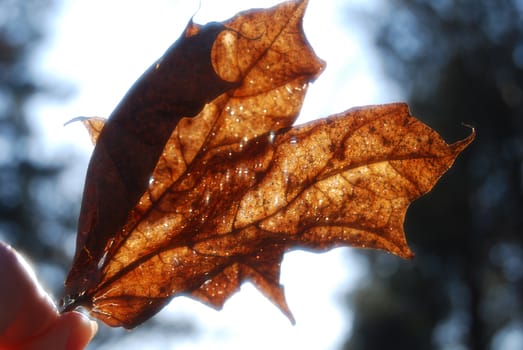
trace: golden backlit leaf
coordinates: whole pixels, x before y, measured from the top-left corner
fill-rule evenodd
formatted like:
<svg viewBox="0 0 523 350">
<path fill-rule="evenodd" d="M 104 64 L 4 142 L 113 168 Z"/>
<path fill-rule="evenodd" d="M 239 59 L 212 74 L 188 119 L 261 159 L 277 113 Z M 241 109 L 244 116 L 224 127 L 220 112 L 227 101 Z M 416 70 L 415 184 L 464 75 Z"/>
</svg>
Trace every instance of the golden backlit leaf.
<svg viewBox="0 0 523 350">
<path fill-rule="evenodd" d="M 175 296 L 188 295 L 218 309 L 246 281 L 250 281 L 294 322 L 279 281 L 280 265 L 285 252 L 302 248 L 323 251 L 341 246 L 382 249 L 407 259 L 413 255 L 407 245 L 403 228 L 405 212 L 412 201 L 430 190 L 459 154 L 474 139 L 474 134 L 450 146 L 434 131 L 408 114 L 408 107 L 403 103 L 355 108 L 340 114 L 299 126 L 291 127 L 301 107 L 308 83 L 316 78 L 324 66 L 307 43 L 302 30 L 302 20 L 307 1 L 289 1 L 270 9 L 246 11 L 221 24 L 199 26 L 191 23 L 177 47 L 198 47 L 183 44 L 187 38 L 203 40 L 208 51 L 198 53 L 204 66 L 213 68 L 212 80 L 219 85 L 193 106 L 202 106 L 195 114 L 175 113 L 176 122 L 142 121 L 155 113 L 148 105 L 154 97 L 142 98 L 144 91 L 128 95 L 143 113 L 136 116 L 128 109 L 120 119 L 136 123 L 133 127 L 135 138 L 107 131 L 115 112 L 104 126 L 98 118 L 84 121 L 96 143 L 95 152 L 111 154 L 103 167 L 93 163 L 104 157 L 93 155 L 88 173 L 79 228 L 77 252 L 65 286 L 64 311 L 82 306 L 108 325 L 132 328 L 152 316 Z M 127 171 L 140 167 L 147 153 L 142 143 L 149 144 L 150 128 L 164 128 L 170 131 L 152 165 L 149 159 L 144 169 L 138 169 L 140 183 L 147 180 L 139 196 L 126 194 L 139 191 L 127 177 Z M 115 147 L 116 140 L 103 141 L 110 137 L 118 138 L 128 157 L 116 156 L 110 147 Z M 112 185 L 126 189 L 119 196 L 98 193 Z M 195 80 L 192 90 L 210 83 L 205 80 Z M 106 166 L 114 167 L 114 176 L 107 177 Z M 121 213 L 110 221 L 111 209 Z M 127 162 L 125 168 L 112 165 Z M 161 65 L 169 65 L 168 59 L 163 59 Z M 103 182 L 105 187 L 89 186 Z M 207 97 L 220 91 L 212 100 Z M 135 148 L 139 157 L 133 160 Z"/>
</svg>

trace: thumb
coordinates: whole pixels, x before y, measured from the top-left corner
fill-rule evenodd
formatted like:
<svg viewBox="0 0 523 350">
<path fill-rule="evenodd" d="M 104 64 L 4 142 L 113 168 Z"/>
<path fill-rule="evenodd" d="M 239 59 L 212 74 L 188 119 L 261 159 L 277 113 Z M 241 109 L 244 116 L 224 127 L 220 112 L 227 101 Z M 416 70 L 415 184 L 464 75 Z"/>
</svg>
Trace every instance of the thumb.
<svg viewBox="0 0 523 350">
<path fill-rule="evenodd" d="M 42 334 L 29 343 L 25 343 L 25 349 L 29 350 L 46 349 L 80 350 L 85 348 L 97 331 L 97 324 L 78 312 L 69 312 L 60 315 L 50 327 Z"/>
<path fill-rule="evenodd" d="M 90 321 L 84 316 L 75 312 L 71 312 L 59 315 L 56 307 L 49 296 L 38 283 L 35 275 L 27 261 L 11 247 L 0 241 L 0 276 L 2 276 L 2 285 L 0 285 L 0 349 L 8 348 L 23 349 L 65 349 L 78 350 L 83 348 L 96 333 L 96 323 Z"/>
</svg>

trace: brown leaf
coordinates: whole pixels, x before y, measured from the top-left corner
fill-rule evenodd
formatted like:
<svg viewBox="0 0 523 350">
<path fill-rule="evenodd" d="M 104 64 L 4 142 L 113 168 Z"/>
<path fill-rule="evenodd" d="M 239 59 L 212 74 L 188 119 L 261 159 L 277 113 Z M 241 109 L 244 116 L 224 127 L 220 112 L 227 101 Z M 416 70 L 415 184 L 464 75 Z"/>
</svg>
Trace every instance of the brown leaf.
<svg viewBox="0 0 523 350">
<path fill-rule="evenodd" d="M 236 83 L 206 105 L 197 116 L 179 120 L 147 176 L 141 175 L 148 182 L 138 198 L 130 201 L 105 194 L 91 194 L 94 188 L 86 185 L 75 261 L 66 282 L 65 311 L 83 305 L 95 316 L 111 326 L 133 327 L 149 318 L 176 295 L 188 295 L 217 308 L 246 281 L 250 281 L 293 321 L 279 281 L 280 265 L 284 252 L 304 248 L 324 251 L 340 245 L 383 249 L 405 258 L 412 256 L 405 240 L 403 221 L 408 204 L 430 190 L 459 154 L 474 138 L 474 134 L 462 141 L 448 146 L 435 131 L 410 116 L 406 104 L 361 107 L 298 127 L 291 127 L 301 107 L 307 86 L 323 69 L 323 62 L 316 57 L 303 35 L 302 22 L 306 1 L 290 1 L 270 9 L 244 12 L 220 25 L 208 57 L 216 74 L 216 81 L 224 87 L 226 81 Z M 127 188 L 127 172 L 140 165 L 135 159 L 129 158 L 125 170 L 108 179 L 103 167 L 88 172 L 87 184 L 99 181 Z M 119 138 L 129 155 L 144 142 L 145 135 L 158 124 L 134 125 L 137 137 L 133 141 Z M 99 134 L 96 148 L 108 153 L 113 144 L 101 143 L 111 120 L 102 128 L 97 119 L 87 123 L 93 139 Z M 147 110 L 154 99 L 140 99 L 140 93 L 128 98 L 146 103 L 137 110 Z M 207 33 L 208 29 L 191 25 L 186 33 Z M 127 217 L 109 220 L 112 210 L 118 210 Z M 128 118 L 136 123 L 138 119 L 128 110 Z"/>
</svg>

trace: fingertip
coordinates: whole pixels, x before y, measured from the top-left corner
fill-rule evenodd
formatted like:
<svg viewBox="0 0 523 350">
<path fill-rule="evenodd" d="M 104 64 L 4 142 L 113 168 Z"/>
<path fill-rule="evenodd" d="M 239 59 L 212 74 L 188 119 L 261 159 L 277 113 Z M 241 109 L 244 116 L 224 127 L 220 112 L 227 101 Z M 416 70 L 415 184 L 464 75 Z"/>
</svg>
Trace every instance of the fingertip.
<svg viewBox="0 0 523 350">
<path fill-rule="evenodd" d="M 0 241 L 0 275 L 6 283 L 0 289 L 0 348 L 22 348 L 30 350 L 37 349 L 55 349 L 80 350 L 85 348 L 97 332 L 98 324 L 79 312 L 69 312 L 59 315 L 55 306 L 48 294 L 40 286 L 30 266 L 24 258 L 12 248 Z"/>
<path fill-rule="evenodd" d="M 39 284 L 33 270 L 30 265 L 21 254 L 5 243 L 0 242 L 0 275 L 3 283 L 0 289 L 0 343 L 14 344 L 22 342 L 27 339 L 35 337 L 44 332 L 55 322 L 58 316 L 55 306 L 50 297 Z"/>
<path fill-rule="evenodd" d="M 98 330 L 98 326 L 96 322 L 91 320 L 86 316 L 78 312 L 73 311 L 73 312 L 64 313 L 59 317 L 65 320 L 61 322 L 71 323 L 71 328 L 67 342 L 66 349 L 69 350 L 75 350 L 84 349 L 87 345 L 93 338 Z"/>
</svg>

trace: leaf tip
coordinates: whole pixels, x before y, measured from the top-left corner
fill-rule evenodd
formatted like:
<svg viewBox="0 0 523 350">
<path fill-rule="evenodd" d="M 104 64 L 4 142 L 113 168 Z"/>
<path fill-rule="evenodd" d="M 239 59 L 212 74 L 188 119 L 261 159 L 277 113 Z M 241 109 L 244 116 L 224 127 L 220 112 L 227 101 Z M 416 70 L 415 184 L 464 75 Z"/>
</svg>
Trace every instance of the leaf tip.
<svg viewBox="0 0 523 350">
<path fill-rule="evenodd" d="M 201 28 L 201 25 L 198 24 L 193 21 L 193 17 L 191 17 L 187 25 L 183 34 L 184 37 L 187 38 L 191 37 L 199 33 Z"/>
<path fill-rule="evenodd" d="M 63 124 L 64 127 L 76 122 L 80 121 L 82 122 L 90 117 L 80 116 L 79 116 L 74 118 L 73 118 Z"/>
<path fill-rule="evenodd" d="M 476 134 L 476 130 L 474 126 L 470 125 L 471 124 L 462 123 L 462 125 L 470 129 L 471 133 L 464 139 L 456 142 L 451 145 L 451 146 L 456 153 L 460 153 L 462 151 L 467 147 L 475 140 Z"/>
<path fill-rule="evenodd" d="M 400 256 L 399 254 L 400 257 L 407 260 L 411 260 L 415 258 L 415 253 L 410 250 L 410 248 L 407 248 L 406 251 L 402 252 Z"/>
<path fill-rule="evenodd" d="M 288 319 L 293 326 L 296 325 L 296 321 L 289 307 L 285 298 L 284 289 L 283 285 L 279 285 L 277 289 L 277 293 L 273 293 L 272 295 L 268 295 L 266 294 L 268 297 L 280 310 Z"/>
</svg>

